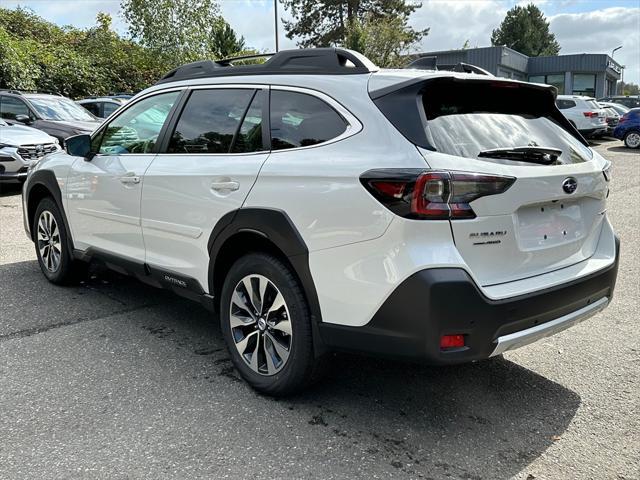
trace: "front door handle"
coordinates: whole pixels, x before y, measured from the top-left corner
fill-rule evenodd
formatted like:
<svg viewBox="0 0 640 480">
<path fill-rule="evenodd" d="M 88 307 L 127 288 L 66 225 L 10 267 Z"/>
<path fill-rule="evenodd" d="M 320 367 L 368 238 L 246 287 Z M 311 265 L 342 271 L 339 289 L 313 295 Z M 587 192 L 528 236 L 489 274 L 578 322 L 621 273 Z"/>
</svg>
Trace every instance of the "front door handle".
<svg viewBox="0 0 640 480">
<path fill-rule="evenodd" d="M 125 175 L 120 177 L 119 179 L 121 183 L 126 184 L 139 184 L 140 182 L 140 176 L 136 175 L 135 172 L 127 172 Z"/>
<path fill-rule="evenodd" d="M 239 182 L 230 180 L 231 181 L 215 181 L 211 183 L 211 189 L 217 191 L 234 191 L 238 190 L 240 186 Z"/>
</svg>

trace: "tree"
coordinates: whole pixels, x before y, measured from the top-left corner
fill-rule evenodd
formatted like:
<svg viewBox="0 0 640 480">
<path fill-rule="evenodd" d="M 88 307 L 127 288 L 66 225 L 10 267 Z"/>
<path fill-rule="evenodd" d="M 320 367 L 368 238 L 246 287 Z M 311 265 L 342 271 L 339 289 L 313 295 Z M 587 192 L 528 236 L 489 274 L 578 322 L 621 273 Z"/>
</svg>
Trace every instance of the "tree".
<svg viewBox="0 0 640 480">
<path fill-rule="evenodd" d="M 640 86 L 637 84 L 631 82 L 627 83 L 627 82 L 620 81 L 617 88 L 621 95 L 640 95 Z"/>
<path fill-rule="evenodd" d="M 406 29 L 402 18 L 389 16 L 378 18 L 371 14 L 367 14 L 362 21 L 354 19 L 348 24 L 344 46 L 350 49 L 358 51 L 366 56 L 374 63 L 382 67 L 399 67 L 406 64 L 406 57 L 417 45 L 413 35 Z"/>
<path fill-rule="evenodd" d="M 424 30 L 416 30 L 408 25 L 409 16 L 422 5 L 418 3 L 410 3 L 404 0 L 283 0 L 284 7 L 289 9 L 294 20 L 283 20 L 287 37 L 291 39 L 296 38 L 300 47 L 323 47 L 337 45 L 344 45 L 348 42 L 353 42 L 355 33 L 358 28 L 363 28 L 363 22 L 383 21 L 388 26 L 392 22 L 394 30 L 401 30 L 403 39 L 409 44 L 414 44 L 422 39 L 428 33 L 428 29 Z"/>
<path fill-rule="evenodd" d="M 209 37 L 209 43 L 208 47 L 213 57 L 219 59 L 237 55 L 245 51 L 245 40 L 243 36 L 237 37 L 236 33 L 228 23 L 224 19 L 220 18 L 216 25 L 211 30 Z"/>
<path fill-rule="evenodd" d="M 554 34 L 550 32 L 548 22 L 539 8 L 532 3 L 524 7 L 516 6 L 507 12 L 506 16 L 499 27 L 492 32 L 491 43 L 495 46 L 506 46 L 531 57 L 557 55 L 560 50 L 560 45 L 556 40 Z"/>
<path fill-rule="evenodd" d="M 129 26 L 129 34 L 143 46 L 168 59 L 175 65 L 207 57 L 209 53 L 210 33 L 213 27 L 218 24 L 220 18 L 218 4 L 213 0 L 121 0 L 121 8 L 123 15 Z"/>
</svg>

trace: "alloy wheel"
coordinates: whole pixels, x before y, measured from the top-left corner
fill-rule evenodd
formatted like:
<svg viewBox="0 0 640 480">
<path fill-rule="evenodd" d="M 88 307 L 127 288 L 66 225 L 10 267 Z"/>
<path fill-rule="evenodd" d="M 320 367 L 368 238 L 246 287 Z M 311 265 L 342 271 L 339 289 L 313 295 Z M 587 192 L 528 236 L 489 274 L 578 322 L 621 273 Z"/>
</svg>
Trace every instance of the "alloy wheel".
<svg viewBox="0 0 640 480">
<path fill-rule="evenodd" d="M 631 148 L 638 148 L 640 145 L 640 133 L 633 132 L 629 134 L 628 134 L 626 138 L 626 144 Z"/>
<path fill-rule="evenodd" d="M 52 273 L 56 272 L 60 266 L 62 254 L 62 246 L 60 238 L 60 231 L 54 216 L 50 211 L 44 210 L 40 215 L 37 226 L 37 244 L 43 264 L 48 271 Z"/>
<path fill-rule="evenodd" d="M 274 375 L 284 367 L 291 353 L 292 341 L 292 326 L 287 305 L 281 292 L 268 278 L 257 274 L 250 274 L 241 279 L 234 289 L 231 300 L 229 316 L 232 337 L 236 348 L 243 361 L 256 373 L 267 376 Z"/>
</svg>

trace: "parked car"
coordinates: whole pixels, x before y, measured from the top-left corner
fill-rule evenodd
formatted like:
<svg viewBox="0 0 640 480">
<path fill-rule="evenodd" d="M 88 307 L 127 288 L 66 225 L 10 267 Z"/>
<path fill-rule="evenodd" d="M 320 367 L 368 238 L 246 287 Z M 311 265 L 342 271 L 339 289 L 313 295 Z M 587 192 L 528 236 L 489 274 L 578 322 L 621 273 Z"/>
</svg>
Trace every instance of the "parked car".
<svg viewBox="0 0 640 480">
<path fill-rule="evenodd" d="M 20 182 L 26 179 L 28 169 L 31 163 L 39 160 L 47 154 L 60 150 L 58 140 L 39 130 L 21 125 L 11 125 L 0 119 L 0 182 Z"/>
<path fill-rule="evenodd" d="M 603 108 L 597 102 L 594 98 L 585 96 L 569 95 L 557 95 L 556 104 L 562 113 L 577 130 L 585 137 L 592 137 L 605 134 L 607 130 L 606 114 Z"/>
<path fill-rule="evenodd" d="M 233 364 L 249 384 L 263 393 L 281 396 L 303 387 L 313 378 L 322 356 L 333 350 L 348 350 L 443 365 L 487 359 L 568 328 L 602 310 L 612 299 L 618 264 L 618 242 L 605 212 L 611 163 L 592 150 L 555 106 L 555 88 L 458 71 L 382 70 L 358 53 L 338 48 L 280 51 L 263 64 L 242 66 L 204 61 L 179 67 L 124 106 L 93 134 L 69 138 L 65 151 L 45 157 L 29 174 L 23 193 L 24 222 L 45 278 L 56 284 L 71 281 L 83 261 L 101 260 L 146 282 L 191 298 L 217 312 Z"/>
<path fill-rule="evenodd" d="M 30 93 L 11 90 L 0 90 L 0 117 L 10 124 L 21 123 L 41 130 L 56 138 L 62 146 L 66 138 L 73 135 L 90 133 L 100 125 L 100 120 L 70 99 L 59 95 L 40 93 Z"/>
<path fill-rule="evenodd" d="M 605 117 L 607 125 L 606 135 L 612 134 L 615 128 L 618 124 L 621 116 L 613 108 L 607 107 L 603 107 L 605 111 Z"/>
<path fill-rule="evenodd" d="M 618 103 L 608 102 L 598 101 L 598 104 L 602 106 L 604 108 L 611 108 L 618 113 L 619 116 L 621 116 L 628 112 L 630 108 Z"/>
<path fill-rule="evenodd" d="M 629 95 L 625 96 L 621 95 L 615 96 L 610 96 L 599 99 L 598 101 L 610 102 L 615 103 L 621 104 L 629 108 L 640 107 L 640 95 Z"/>
<path fill-rule="evenodd" d="M 612 134 L 615 138 L 623 140 L 625 144 L 628 148 L 640 148 L 640 108 L 633 108 L 621 117 L 618 125 Z"/>
<path fill-rule="evenodd" d="M 115 97 L 92 97 L 77 101 L 77 103 L 99 118 L 106 118 L 110 115 L 126 102 L 126 99 Z"/>
</svg>

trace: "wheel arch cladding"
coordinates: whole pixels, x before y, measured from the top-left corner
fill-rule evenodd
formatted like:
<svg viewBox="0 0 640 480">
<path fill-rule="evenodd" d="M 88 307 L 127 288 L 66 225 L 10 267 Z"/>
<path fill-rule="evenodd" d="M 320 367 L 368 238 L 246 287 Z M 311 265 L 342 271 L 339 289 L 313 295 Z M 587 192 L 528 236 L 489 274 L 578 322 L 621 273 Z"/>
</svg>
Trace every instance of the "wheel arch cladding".
<svg viewBox="0 0 640 480">
<path fill-rule="evenodd" d="M 51 197 L 56 204 L 63 218 L 64 227 L 67 238 L 68 247 L 73 251 L 73 244 L 68 221 L 63 207 L 62 196 L 55 173 L 48 170 L 40 170 L 33 173 L 28 181 L 27 190 L 24 192 L 27 199 L 27 217 L 31 231 L 31 239 L 35 240 L 35 233 L 33 227 L 35 212 L 40 201 L 46 197 Z"/>
<path fill-rule="evenodd" d="M 212 231 L 208 244 L 210 257 L 209 270 L 209 292 L 213 293 L 217 306 L 224 280 L 233 262 L 242 255 L 252 251 L 262 251 L 274 254 L 284 259 L 292 269 L 301 285 L 310 310 L 314 335 L 314 345 L 319 349 L 319 337 L 316 333 L 317 324 L 322 320 L 317 294 L 309 266 L 309 252 L 305 243 L 295 226 L 285 212 L 276 209 L 260 208 L 243 208 L 228 213 L 221 218 Z"/>
</svg>

